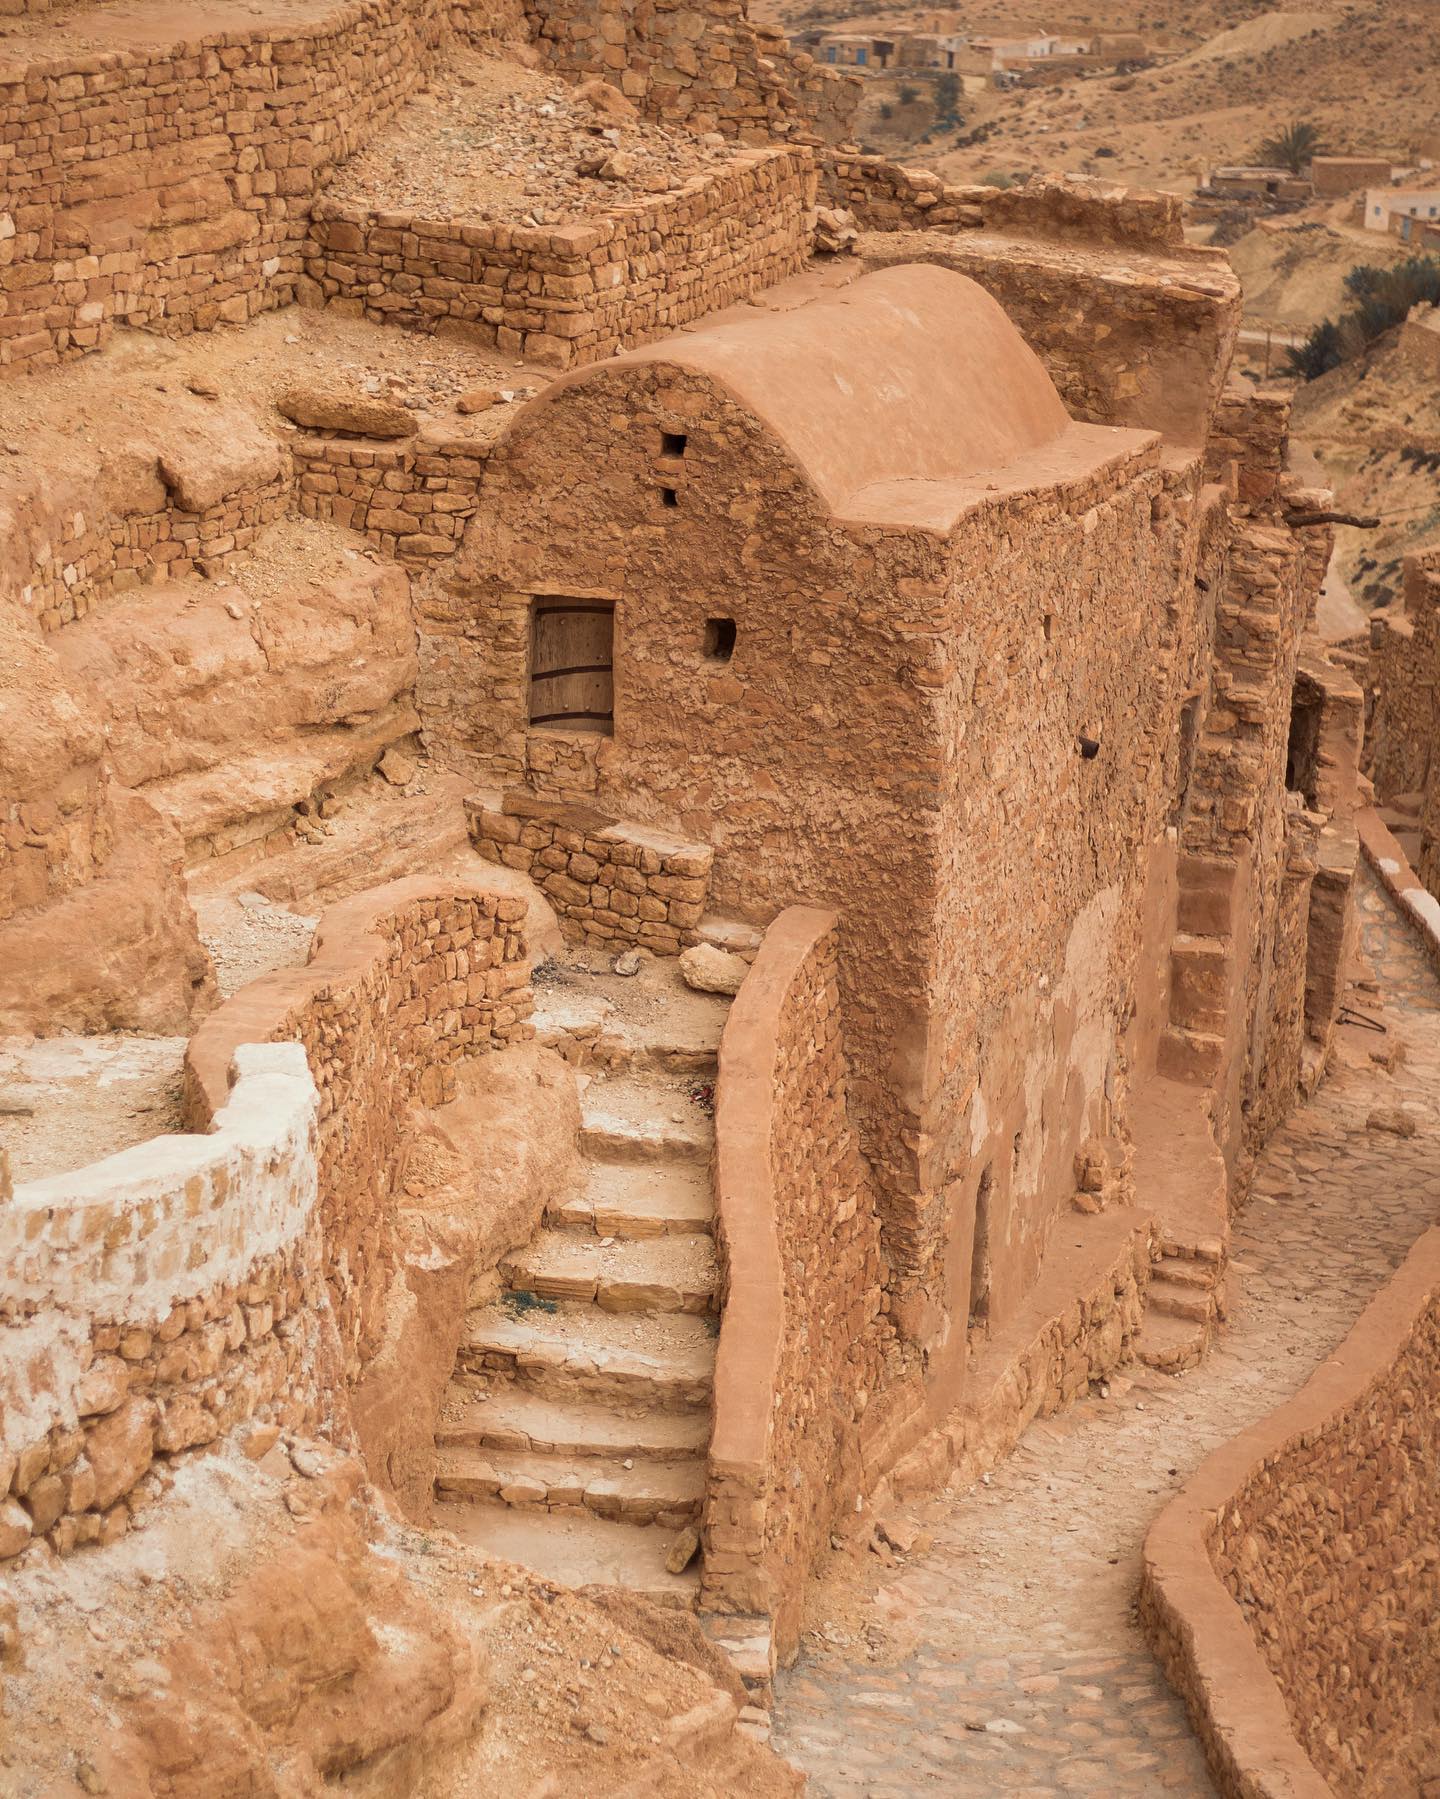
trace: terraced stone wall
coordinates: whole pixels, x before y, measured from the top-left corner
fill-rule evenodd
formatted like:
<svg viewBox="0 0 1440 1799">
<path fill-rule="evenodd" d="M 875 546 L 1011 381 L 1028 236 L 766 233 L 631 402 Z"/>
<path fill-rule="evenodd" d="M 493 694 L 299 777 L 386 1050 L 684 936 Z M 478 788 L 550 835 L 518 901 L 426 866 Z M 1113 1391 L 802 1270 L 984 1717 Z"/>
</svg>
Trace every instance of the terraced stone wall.
<svg viewBox="0 0 1440 1799">
<path fill-rule="evenodd" d="M 798 147 L 746 150 L 718 174 L 696 177 L 677 192 L 627 204 L 588 220 L 554 228 L 468 224 L 365 209 L 329 199 L 317 204 L 305 266 L 328 303 L 373 319 L 432 331 L 443 321 L 466 325 L 505 351 L 560 368 L 596 360 L 644 342 L 799 272 L 808 250 L 807 214 L 815 193 L 810 151 Z"/>
<path fill-rule="evenodd" d="M 172 443 L 167 456 L 148 446 L 127 444 L 97 456 L 93 480 L 50 479 L 0 488 L 0 522 L 5 537 L 0 557 L 0 601 L 11 600 L 48 635 L 82 619 L 117 593 L 151 581 L 217 571 L 226 557 L 249 546 L 264 526 L 284 516 L 291 504 L 293 480 L 285 451 L 247 419 L 229 411 L 215 422 L 228 440 L 223 454 L 206 455 L 192 439 L 187 451 Z"/>
<path fill-rule="evenodd" d="M 1431 1397 L 1440 1351 L 1440 1232 L 1431 1231 L 1416 1247 L 1340 1348 L 1290 1403 L 1213 1454 L 1153 1527 L 1146 1544 L 1141 1611 L 1152 1642 L 1204 1741 L 1217 1784 L 1227 1799 L 1312 1799 L 1423 1791 L 1439 1743 L 1433 1699 L 1440 1686 L 1440 1549 L 1440 1424 Z"/>
<path fill-rule="evenodd" d="M 219 32 L 194 41 L 76 53 L 42 46 L 27 63 L 11 58 L 0 72 L 0 138 L 15 149 L 0 178 L 0 367 L 40 368 L 97 348 L 119 322 L 177 334 L 245 319 L 294 298 L 311 202 L 324 176 L 426 78 L 445 25 L 440 0 L 357 0 L 302 26 Z"/>
<path fill-rule="evenodd" d="M 554 67 L 574 79 L 599 74 L 613 83 L 652 118 L 699 133 L 714 131 L 755 143 L 794 130 L 837 143 L 849 135 L 863 88 L 859 77 L 817 65 L 810 54 L 792 51 L 779 29 L 750 19 L 744 0 L 704 0 L 682 7 L 640 5 L 621 9 L 593 0 L 523 0 L 532 42 Z"/>
<path fill-rule="evenodd" d="M 777 1652 L 787 1660 L 798 1641 L 804 1581 L 836 1518 L 863 1491 L 859 1424 L 878 1386 L 884 1333 L 878 1214 L 872 1184 L 847 1112 L 847 1072 L 840 1011 L 835 914 L 794 906 L 772 924 L 729 1016 L 721 1042 L 716 1114 L 716 1198 L 727 1283 L 715 1379 L 715 1416 L 705 1502 L 702 1604 L 708 1610 L 770 1618 Z"/>
<path fill-rule="evenodd" d="M 194 1128 L 206 1129 L 222 1101 L 224 1071 L 237 1043 L 298 1040 L 305 1048 L 319 1093 L 318 1185 L 324 1261 L 348 1375 L 354 1376 L 374 1354 L 385 1329 L 384 1302 L 396 1265 L 394 1199 L 407 1106 L 439 1106 L 455 1096 L 457 1062 L 531 1037 L 532 997 L 523 923 L 525 903 L 471 885 L 419 876 L 360 894 L 325 911 L 317 928 L 308 968 L 280 970 L 253 982 L 208 1018 L 190 1042 L 186 1067 L 186 1112 Z"/>
<path fill-rule="evenodd" d="M 20 1554 L 39 1538 L 56 1553 L 117 1539 L 158 1495 L 167 1461 L 255 1417 L 300 1430 L 319 1420 L 327 1376 L 334 1373 L 333 1333 L 322 1283 L 317 1202 L 317 1095 L 299 1045 L 241 1045 L 219 1071 L 212 1134 L 156 1138 L 81 1170 L 10 1188 L 0 1167 L 0 1559 Z"/>
</svg>

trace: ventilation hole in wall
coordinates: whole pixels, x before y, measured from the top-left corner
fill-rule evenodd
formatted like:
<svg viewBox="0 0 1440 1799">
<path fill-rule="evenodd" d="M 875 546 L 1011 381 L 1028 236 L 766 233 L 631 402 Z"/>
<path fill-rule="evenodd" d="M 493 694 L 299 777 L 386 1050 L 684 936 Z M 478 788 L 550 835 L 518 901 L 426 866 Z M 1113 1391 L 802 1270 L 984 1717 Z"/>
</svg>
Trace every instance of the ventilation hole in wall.
<svg viewBox="0 0 1440 1799">
<path fill-rule="evenodd" d="M 1100 743 L 1099 739 L 1081 732 L 1078 738 L 1078 745 L 1081 756 L 1086 760 L 1093 760 L 1099 755 Z"/>
<path fill-rule="evenodd" d="M 704 654 L 709 660 L 728 661 L 732 658 L 736 641 L 736 622 L 729 618 L 709 618 L 705 623 L 703 641 Z"/>
<path fill-rule="evenodd" d="M 679 506 L 679 497 L 677 489 L 667 486 L 662 486 L 660 490 L 662 505 L 668 508 L 674 508 Z"/>
<path fill-rule="evenodd" d="M 1044 640 L 1048 643 L 1053 641 L 1055 625 L 1054 615 L 1046 614 L 1043 618 L 1042 625 Z"/>
<path fill-rule="evenodd" d="M 661 439 L 662 455 L 678 457 L 685 455 L 688 439 L 685 433 L 661 432 Z"/>
</svg>

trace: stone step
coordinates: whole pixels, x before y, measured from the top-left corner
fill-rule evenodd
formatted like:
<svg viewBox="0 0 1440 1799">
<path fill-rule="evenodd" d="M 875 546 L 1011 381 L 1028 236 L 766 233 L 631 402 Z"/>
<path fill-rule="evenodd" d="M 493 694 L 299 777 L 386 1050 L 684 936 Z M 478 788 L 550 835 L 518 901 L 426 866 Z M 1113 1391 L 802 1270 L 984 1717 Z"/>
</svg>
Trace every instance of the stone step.
<svg viewBox="0 0 1440 1799">
<path fill-rule="evenodd" d="M 591 1079 L 581 1097 L 581 1150 L 595 1160 L 633 1164 L 667 1161 L 708 1162 L 713 1144 L 713 1125 L 709 1116 L 680 1089 L 633 1074 L 607 1080 Z"/>
<path fill-rule="evenodd" d="M 1136 1358 L 1145 1365 L 1160 1372 L 1176 1373 L 1198 1365 L 1208 1344 L 1209 1333 L 1204 1325 L 1149 1310 L 1134 1343 Z"/>
<path fill-rule="evenodd" d="M 768 1711 L 773 1702 L 773 1681 L 777 1665 L 772 1620 L 762 1615 L 707 1614 L 702 1621 L 702 1627 L 711 1640 L 728 1658 L 741 1678 L 753 1703 Z"/>
<path fill-rule="evenodd" d="M 1223 1062 L 1225 1045 L 1223 1037 L 1210 1033 L 1171 1025 L 1161 1033 L 1156 1068 L 1163 1077 L 1193 1084 L 1208 1084 L 1218 1076 Z"/>
<path fill-rule="evenodd" d="M 602 1518 L 676 1530 L 699 1519 L 705 1490 L 705 1464 L 697 1457 L 681 1462 L 650 1462 L 633 1458 L 587 1457 L 450 1447 L 438 1452 L 435 1482 L 436 1497 L 445 1500 L 498 1500 L 506 1505 L 569 1509 L 583 1508 Z"/>
<path fill-rule="evenodd" d="M 1172 941 L 1170 961 L 1171 973 L 1170 1019 L 1175 1026 L 1192 1033 L 1220 1033 L 1226 1024 L 1230 980 L 1229 939 L 1202 937 L 1179 932 Z"/>
<path fill-rule="evenodd" d="M 723 951 L 738 955 L 748 962 L 753 962 L 763 939 L 763 927 L 743 921 L 716 915 L 705 915 L 696 930 L 696 939 Z"/>
<path fill-rule="evenodd" d="M 459 1367 L 470 1373 L 509 1376 L 516 1384 L 568 1402 L 584 1394 L 671 1410 L 709 1406 L 717 1342 L 711 1320 L 682 1313 L 651 1316 L 602 1312 L 598 1307 L 556 1306 L 552 1313 L 539 1306 L 517 1312 L 503 1300 L 470 1313 L 459 1349 Z"/>
<path fill-rule="evenodd" d="M 587 1511 L 551 1512 L 535 1507 L 511 1507 L 498 1502 L 446 1502 L 437 1503 L 434 1513 L 435 1524 L 487 1555 L 515 1563 L 546 1579 L 571 1587 L 596 1585 L 633 1591 L 657 1604 L 676 1609 L 695 1610 L 699 1592 L 699 1561 L 678 1576 L 668 1572 L 665 1563 L 675 1532 L 603 1519 Z"/>
<path fill-rule="evenodd" d="M 711 1421 L 704 1411 L 660 1412 L 549 1398 L 513 1382 L 482 1394 L 455 1382 L 447 1394 L 436 1436 L 438 1448 L 555 1454 L 575 1458 L 642 1458 L 655 1463 L 692 1459 L 707 1451 Z"/>
<path fill-rule="evenodd" d="M 549 1205 L 544 1221 L 552 1228 L 636 1240 L 673 1235 L 714 1234 L 714 1202 L 709 1168 L 692 1163 L 658 1164 L 652 1167 L 596 1162 L 587 1165 L 583 1190 Z"/>
<path fill-rule="evenodd" d="M 1215 1316 L 1215 1298 L 1212 1290 L 1185 1284 L 1160 1276 L 1151 1279 L 1147 1291 L 1147 1305 L 1159 1314 L 1209 1325 Z"/>
<path fill-rule="evenodd" d="M 1220 1277 L 1219 1263 L 1167 1255 L 1153 1265 L 1153 1278 L 1205 1292 L 1212 1291 Z"/>
<path fill-rule="evenodd" d="M 503 1257 L 498 1268 L 508 1289 L 579 1304 L 593 1303 L 606 1312 L 665 1312 L 704 1313 L 714 1309 L 720 1273 L 712 1240 L 701 1233 L 610 1242 L 571 1231 L 541 1230 L 526 1246 Z"/>
</svg>

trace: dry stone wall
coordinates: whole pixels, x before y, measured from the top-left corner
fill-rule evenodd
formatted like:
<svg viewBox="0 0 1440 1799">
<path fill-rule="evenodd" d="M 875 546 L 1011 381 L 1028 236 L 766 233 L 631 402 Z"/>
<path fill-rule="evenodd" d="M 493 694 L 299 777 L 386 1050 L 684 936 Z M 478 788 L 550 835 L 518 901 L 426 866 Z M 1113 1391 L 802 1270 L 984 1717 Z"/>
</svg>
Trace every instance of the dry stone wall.
<svg viewBox="0 0 1440 1799">
<path fill-rule="evenodd" d="M 834 914 L 795 906 L 773 922 L 727 1020 L 721 1045 L 716 1114 L 716 1199 L 728 1278 L 715 1378 L 715 1422 L 707 1474 L 701 1605 L 710 1610 L 768 1617 L 782 1658 L 797 1645 L 805 1579 L 836 1518 L 865 1486 L 858 1455 L 859 1421 L 877 1390 L 885 1330 L 881 1314 L 879 1227 L 874 1191 L 849 1117 Z"/>
<path fill-rule="evenodd" d="M 813 163 L 808 149 L 772 147 L 742 152 L 721 172 L 696 177 L 678 192 L 620 206 L 599 217 L 563 226 L 531 227 L 430 220 L 325 201 L 317 206 L 306 268 L 328 301 L 376 320 L 433 331 L 443 320 L 469 327 L 502 350 L 557 367 L 598 359 L 650 339 L 798 272 L 808 251 L 807 213 L 814 199 Z"/>
<path fill-rule="evenodd" d="M 303 516 L 329 521 L 363 534 L 385 554 L 412 568 L 433 567 L 456 553 L 466 524 L 476 510 L 478 485 L 490 447 L 486 440 L 421 436 L 398 444 L 306 435 L 293 439 L 290 446 L 297 472 L 298 507 Z"/>
<path fill-rule="evenodd" d="M 1152 1641 L 1203 1738 L 1220 1790 L 1229 1799 L 1322 1799 L 1414 1790 L 1402 1777 L 1414 1747 L 1434 1726 L 1433 1695 L 1440 1686 L 1440 1641 L 1434 1622 L 1440 1595 L 1440 1429 L 1429 1395 L 1440 1351 L 1440 1233 L 1431 1231 L 1416 1247 L 1343 1344 L 1291 1403 L 1214 1454 L 1153 1527 L 1146 1545 L 1142 1611 Z"/>
<path fill-rule="evenodd" d="M 935 229 L 954 231 L 977 229 L 1004 236 L 1039 236 L 1051 241 L 1163 251 L 1183 250 L 1183 205 L 1175 195 L 1141 192 L 1079 176 L 1040 175 L 1013 189 L 948 184 L 929 170 L 902 167 L 878 156 L 838 152 L 825 159 L 822 188 L 830 203 L 851 211 L 862 229 L 881 231 Z"/>
<path fill-rule="evenodd" d="M 159 1492 L 158 1476 L 168 1458 L 213 1441 L 247 1418 L 271 1419 L 296 1430 L 318 1422 L 335 1358 L 320 1266 L 317 1196 L 317 1095 L 301 1049 L 294 1044 L 240 1045 L 220 1075 L 211 1135 L 161 1137 L 81 1170 L 7 1189 L 0 1179 L 0 1558 L 15 1556 L 40 1537 L 57 1553 L 118 1538 Z"/>
<path fill-rule="evenodd" d="M 4 275 L 0 309 L 0 366 L 39 368 L 100 346 L 117 323 L 181 333 L 245 319 L 294 298 L 312 199 L 325 174 L 424 79 L 441 38 L 445 14 L 436 0 L 358 0 L 301 25 L 211 33 L 197 42 L 43 56 L 0 75 L 0 138 L 13 147 L 0 188 L 0 254 Z"/>
<path fill-rule="evenodd" d="M 297 1039 L 305 1048 L 319 1093 L 318 1183 L 325 1266 L 348 1374 L 353 1377 L 376 1350 L 384 1328 L 384 1300 L 397 1260 L 394 1202 L 408 1105 L 439 1106 L 454 1097 L 458 1061 L 530 1037 L 533 1003 L 523 927 L 525 903 L 463 883 L 418 876 L 358 895 L 327 910 L 317 929 L 308 968 L 281 971 L 254 981 L 207 1019 L 190 1043 L 186 1068 L 186 1112 L 195 1128 L 205 1128 L 219 1107 L 225 1066 L 238 1043 Z"/>
<path fill-rule="evenodd" d="M 569 937 L 604 943 L 636 944 L 657 954 L 674 955 L 692 941 L 704 913 L 713 853 L 709 846 L 683 843 L 644 827 L 618 823 L 591 808 L 538 801 L 526 793 L 513 793 L 497 804 L 466 802 L 474 847 L 487 859 L 526 873 L 539 886 Z"/>
<path fill-rule="evenodd" d="M 744 0 L 700 0 L 685 6 L 658 5 L 652 0 L 622 7 L 605 0 L 525 0 L 525 11 L 533 43 L 552 66 L 575 79 L 598 73 L 613 83 L 652 118 L 699 133 L 713 131 L 759 143 L 798 129 L 837 143 L 849 133 L 862 91 L 860 78 L 821 67 L 807 53 L 791 51 L 781 31 L 750 20 Z"/>
<path fill-rule="evenodd" d="M 294 486 L 285 450 L 248 417 L 232 409 L 205 412 L 202 402 L 176 397 L 172 432 L 163 445 L 134 438 L 103 445 L 88 476 L 65 475 L 0 484 L 0 602 L 9 601 L 47 633 L 64 629 L 120 593 L 156 579 L 219 571 L 224 558 L 251 545 L 262 528 L 289 511 Z"/>
</svg>

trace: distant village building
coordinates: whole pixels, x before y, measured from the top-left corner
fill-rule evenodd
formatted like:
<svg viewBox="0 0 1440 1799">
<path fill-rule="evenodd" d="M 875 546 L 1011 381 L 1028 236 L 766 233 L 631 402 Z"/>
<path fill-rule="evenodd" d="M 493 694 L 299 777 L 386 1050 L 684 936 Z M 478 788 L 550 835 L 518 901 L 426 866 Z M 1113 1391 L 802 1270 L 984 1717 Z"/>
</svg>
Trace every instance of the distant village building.
<svg viewBox="0 0 1440 1799">
<path fill-rule="evenodd" d="M 1286 168 L 1265 166 L 1224 166 L 1211 169 L 1202 183 L 1202 188 L 1213 196 L 1237 199 L 1309 200 L 1313 191 L 1311 181 Z"/>
<path fill-rule="evenodd" d="M 1311 162 L 1311 176 L 1316 198 L 1338 198 L 1372 187 L 1389 183 L 1393 171 L 1389 157 L 1348 155 L 1317 156 Z"/>
<path fill-rule="evenodd" d="M 1412 221 L 1426 222 L 1440 220 L 1440 185 L 1424 188 L 1371 188 L 1366 192 L 1363 222 L 1367 230 L 1390 233 L 1408 241 L 1414 232 Z"/>
</svg>

